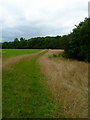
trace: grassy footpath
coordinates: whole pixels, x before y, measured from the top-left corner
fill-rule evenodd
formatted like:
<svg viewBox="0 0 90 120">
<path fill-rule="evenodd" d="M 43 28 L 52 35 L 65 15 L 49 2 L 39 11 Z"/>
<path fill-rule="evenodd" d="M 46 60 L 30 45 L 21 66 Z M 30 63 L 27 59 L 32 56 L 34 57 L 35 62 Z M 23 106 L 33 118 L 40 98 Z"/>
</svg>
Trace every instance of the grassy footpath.
<svg viewBox="0 0 90 120">
<path fill-rule="evenodd" d="M 30 54 L 35 53 L 40 51 L 42 49 L 2 49 L 2 57 L 3 59 L 7 59 L 7 58 L 19 55 Z"/>
<path fill-rule="evenodd" d="M 47 52 L 42 52 L 44 53 L 41 53 L 35 57 L 21 60 L 21 61 L 13 65 L 11 65 L 11 70 L 3 70 L 3 90 L 3 118 L 40 118 L 53 117 L 54 111 L 54 103 L 52 100 L 51 94 L 49 92 L 45 87 L 44 85 L 45 79 L 40 72 L 39 67 L 37 63 L 37 59 L 42 55 L 46 53 Z"/>
</svg>

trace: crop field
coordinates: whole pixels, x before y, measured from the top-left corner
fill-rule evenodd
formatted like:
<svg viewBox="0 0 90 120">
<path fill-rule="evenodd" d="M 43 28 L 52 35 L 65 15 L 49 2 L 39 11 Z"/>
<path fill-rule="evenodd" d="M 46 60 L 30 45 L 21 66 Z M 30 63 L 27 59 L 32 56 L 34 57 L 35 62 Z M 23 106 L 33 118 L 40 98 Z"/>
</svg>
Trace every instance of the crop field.
<svg viewBox="0 0 90 120">
<path fill-rule="evenodd" d="M 48 49 L 50 50 L 28 49 L 4 49 L 2 52 L 3 61 L 2 62 L 2 114 L 3 118 L 87 118 L 88 116 L 88 63 L 74 60 L 67 59 L 62 57 L 61 54 L 64 50 L 54 50 Z"/>
<path fill-rule="evenodd" d="M 4 59 L 14 56 L 21 55 L 34 53 L 40 51 L 40 49 L 3 49 L 2 52 L 2 58 Z"/>
</svg>

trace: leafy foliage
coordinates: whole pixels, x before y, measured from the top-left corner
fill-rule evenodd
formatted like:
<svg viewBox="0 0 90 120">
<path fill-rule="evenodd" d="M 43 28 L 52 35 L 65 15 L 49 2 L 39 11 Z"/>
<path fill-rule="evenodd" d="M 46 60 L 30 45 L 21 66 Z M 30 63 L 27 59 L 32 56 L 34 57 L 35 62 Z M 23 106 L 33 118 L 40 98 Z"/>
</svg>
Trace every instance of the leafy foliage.
<svg viewBox="0 0 90 120">
<path fill-rule="evenodd" d="M 71 36 L 68 42 L 68 47 L 65 46 L 65 56 L 75 59 L 87 61 L 90 61 L 90 55 L 89 57 L 90 47 L 90 41 L 89 43 L 90 35 L 90 19 L 85 19 L 83 23 L 82 21 L 78 26 L 77 25 L 75 29 L 73 29 L 73 32 L 69 35 Z"/>
<path fill-rule="evenodd" d="M 18 38 L 15 38 L 13 42 L 4 42 L 2 46 L 3 49 L 50 49 L 48 48 L 55 49 L 62 48 L 62 45 L 60 45 L 61 40 L 60 42 L 60 40 L 61 36 L 52 37 L 48 36 L 46 37 L 41 37 L 33 38 L 26 40 L 24 39 L 26 38 L 21 37 L 19 41 Z"/>
</svg>

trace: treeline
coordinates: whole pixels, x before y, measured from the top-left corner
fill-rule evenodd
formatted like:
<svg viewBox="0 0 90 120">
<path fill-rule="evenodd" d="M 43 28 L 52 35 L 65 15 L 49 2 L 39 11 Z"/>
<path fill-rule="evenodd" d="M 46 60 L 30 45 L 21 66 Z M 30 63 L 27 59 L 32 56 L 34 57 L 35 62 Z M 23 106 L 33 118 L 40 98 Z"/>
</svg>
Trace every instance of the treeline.
<svg viewBox="0 0 90 120">
<path fill-rule="evenodd" d="M 85 18 L 84 22 L 80 22 L 80 23 L 74 30 L 73 28 L 73 32 L 67 35 L 61 36 L 51 37 L 49 36 L 45 37 L 41 37 L 33 38 L 26 40 L 25 38 L 21 37 L 19 41 L 18 38 L 15 38 L 14 41 L 10 42 L 5 42 L 2 44 L 2 48 L 5 49 L 64 49 L 65 51 L 63 55 L 63 56 L 75 59 L 87 61 L 90 61 L 89 52 L 90 54 L 90 41 L 89 43 L 90 35 L 90 20 L 89 18 Z"/>
<path fill-rule="evenodd" d="M 41 37 L 33 38 L 26 40 L 24 39 L 26 38 L 21 37 L 19 41 L 18 38 L 15 38 L 13 42 L 4 42 L 2 46 L 3 49 L 50 49 L 48 48 L 55 49 L 63 49 L 62 41 L 61 36 L 52 37 L 48 36 L 46 37 Z"/>
</svg>

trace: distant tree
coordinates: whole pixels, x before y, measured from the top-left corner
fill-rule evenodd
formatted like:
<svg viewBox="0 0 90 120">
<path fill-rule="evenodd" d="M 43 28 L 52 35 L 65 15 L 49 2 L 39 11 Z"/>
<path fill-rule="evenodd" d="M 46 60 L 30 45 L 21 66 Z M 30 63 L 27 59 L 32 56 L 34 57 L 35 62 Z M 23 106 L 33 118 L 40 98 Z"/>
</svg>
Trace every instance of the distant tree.
<svg viewBox="0 0 90 120">
<path fill-rule="evenodd" d="M 8 42 L 4 42 L 3 44 L 2 42 L 2 47 L 3 49 L 7 49 L 8 47 L 9 42 L 8 44 Z"/>
<path fill-rule="evenodd" d="M 14 48 L 17 49 L 19 48 L 19 42 L 18 38 L 15 38 L 13 44 L 14 42 Z"/>
<path fill-rule="evenodd" d="M 25 38 L 21 37 L 20 40 L 20 47 L 21 49 L 25 49 L 29 46 L 27 46 L 27 40 L 26 42 Z"/>
<path fill-rule="evenodd" d="M 21 36 L 20 41 L 24 41 L 26 39 L 22 37 Z"/>
</svg>

